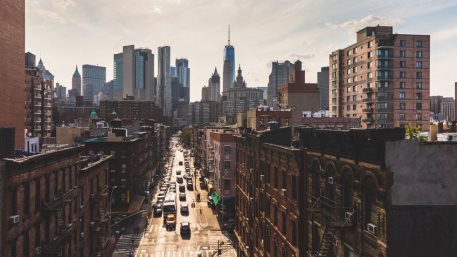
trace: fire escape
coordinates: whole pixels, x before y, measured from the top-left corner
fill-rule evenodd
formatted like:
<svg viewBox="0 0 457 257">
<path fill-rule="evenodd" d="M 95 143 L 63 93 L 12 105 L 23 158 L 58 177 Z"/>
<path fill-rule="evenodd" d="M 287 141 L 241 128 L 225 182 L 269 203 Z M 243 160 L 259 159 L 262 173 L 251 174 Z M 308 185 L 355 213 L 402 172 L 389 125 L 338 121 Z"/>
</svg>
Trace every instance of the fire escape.
<svg viewBox="0 0 457 257">
<path fill-rule="evenodd" d="M 308 194 L 308 211 L 312 216 L 312 220 L 318 220 L 323 227 L 323 233 L 318 243 L 317 248 L 310 251 L 308 251 L 308 257 L 336 257 L 336 253 L 333 252 L 333 248 L 337 246 L 337 234 L 341 234 L 342 231 L 353 227 L 354 210 L 353 207 L 349 207 L 339 206 L 337 202 L 323 195 L 317 197 L 312 194 Z"/>
<path fill-rule="evenodd" d="M 109 220 L 109 214 L 107 210 L 107 200 L 109 189 L 107 185 L 103 185 L 96 193 L 91 195 L 91 212 L 95 212 L 94 219 L 90 223 L 90 228 L 97 241 L 96 245 L 95 254 L 94 256 L 98 257 L 102 257 L 104 253 L 105 247 L 108 240 L 108 235 L 106 227 L 107 223 Z"/>
<path fill-rule="evenodd" d="M 77 195 L 78 191 L 78 187 L 76 186 L 65 192 L 59 195 L 54 197 L 51 201 L 43 203 L 43 212 L 47 215 L 54 215 L 56 221 L 57 227 L 57 231 L 55 236 L 51 240 L 48 244 L 43 247 L 43 251 L 41 252 L 42 256 L 55 256 L 59 257 L 64 255 L 64 249 L 67 243 L 71 242 L 73 231 L 76 225 L 70 220 L 68 224 L 65 224 L 65 207 L 71 204 L 74 199 Z"/>
</svg>

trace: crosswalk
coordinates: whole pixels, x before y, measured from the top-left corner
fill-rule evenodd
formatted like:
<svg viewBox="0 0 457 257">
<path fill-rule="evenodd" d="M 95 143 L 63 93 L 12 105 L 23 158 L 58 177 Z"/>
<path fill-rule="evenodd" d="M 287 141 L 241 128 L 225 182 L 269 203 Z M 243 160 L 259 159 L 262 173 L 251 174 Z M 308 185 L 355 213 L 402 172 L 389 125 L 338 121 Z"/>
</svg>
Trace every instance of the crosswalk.
<svg viewBox="0 0 457 257">
<path fill-rule="evenodd" d="M 158 251 L 150 252 L 146 250 L 141 250 L 136 252 L 135 257 L 197 257 L 197 251 L 193 250 L 188 250 L 168 251 Z M 201 254 L 201 257 L 211 257 L 215 254 L 215 250 L 202 250 L 198 252 L 202 253 Z"/>
<path fill-rule="evenodd" d="M 141 242 L 142 235 L 126 234 L 122 235 L 121 236 L 117 242 L 116 247 L 114 251 L 115 254 L 121 254 L 125 253 L 127 254 L 134 250 L 138 247 L 140 240 Z"/>
</svg>

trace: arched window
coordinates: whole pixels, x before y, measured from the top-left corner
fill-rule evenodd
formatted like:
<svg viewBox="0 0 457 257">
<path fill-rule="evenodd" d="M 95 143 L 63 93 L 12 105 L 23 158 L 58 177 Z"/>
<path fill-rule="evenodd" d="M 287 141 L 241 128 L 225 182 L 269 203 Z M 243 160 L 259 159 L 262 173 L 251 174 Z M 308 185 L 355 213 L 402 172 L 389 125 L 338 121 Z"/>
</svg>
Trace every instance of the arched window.
<svg viewBox="0 0 457 257">
<path fill-rule="evenodd" d="M 344 173 L 343 184 L 343 207 L 344 211 L 352 212 L 353 208 L 353 188 L 354 178 L 352 173 L 353 172 L 348 170 Z"/>
<path fill-rule="evenodd" d="M 320 195 L 320 173 L 319 175 L 320 170 L 319 165 L 316 163 L 313 164 L 312 173 L 312 193 L 314 197 L 319 197 Z"/>
<path fill-rule="evenodd" d="M 336 208 L 336 187 L 335 183 L 336 175 L 336 170 L 334 166 L 332 165 L 328 165 L 327 168 L 326 172 L 327 176 L 326 187 L 326 197 L 328 200 L 328 204 L 326 205 L 330 208 Z"/>
</svg>

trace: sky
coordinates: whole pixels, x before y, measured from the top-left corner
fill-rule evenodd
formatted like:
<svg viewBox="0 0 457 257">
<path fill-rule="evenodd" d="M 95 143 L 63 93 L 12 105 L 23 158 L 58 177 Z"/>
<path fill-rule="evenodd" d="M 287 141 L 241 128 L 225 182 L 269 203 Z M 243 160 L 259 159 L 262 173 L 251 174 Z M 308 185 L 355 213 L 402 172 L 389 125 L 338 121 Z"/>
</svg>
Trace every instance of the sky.
<svg viewBox="0 0 457 257">
<path fill-rule="evenodd" d="M 106 66 L 108 80 L 113 79 L 113 54 L 121 52 L 122 46 L 133 44 L 137 47 L 150 48 L 155 55 L 156 74 L 157 72 L 157 47 L 167 45 L 171 47 L 171 64 L 177 58 L 188 58 L 190 70 L 191 101 L 199 101 L 201 97 L 201 87 L 206 85 L 215 67 L 222 73 L 224 47 L 227 43 L 227 30 L 229 23 L 231 28 L 231 42 L 235 49 L 236 66 L 241 65 L 247 86 L 267 86 L 272 61 L 294 60 L 300 59 L 306 71 L 306 82 L 316 82 L 318 72 L 322 66 L 328 66 L 328 56 L 332 51 L 344 48 L 356 41 L 356 31 L 367 26 L 389 25 L 394 27 L 394 32 L 402 34 L 431 34 L 431 95 L 454 96 L 454 84 L 457 80 L 457 52 L 456 48 L 457 32 L 457 0 L 384 0 L 380 1 L 324 0 L 128 0 L 26 0 L 26 50 L 35 54 L 54 75 L 57 82 L 71 89 L 71 78 L 76 65 L 89 64 Z"/>
</svg>

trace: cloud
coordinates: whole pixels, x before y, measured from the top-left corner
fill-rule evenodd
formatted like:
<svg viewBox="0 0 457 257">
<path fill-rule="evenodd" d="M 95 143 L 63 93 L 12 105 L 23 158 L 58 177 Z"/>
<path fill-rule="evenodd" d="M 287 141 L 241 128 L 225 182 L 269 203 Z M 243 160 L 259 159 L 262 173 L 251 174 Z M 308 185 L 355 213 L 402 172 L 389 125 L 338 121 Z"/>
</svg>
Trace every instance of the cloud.
<svg viewBox="0 0 457 257">
<path fill-rule="evenodd" d="M 359 19 L 347 20 L 347 21 L 337 24 L 330 22 L 326 22 L 325 25 L 330 28 L 335 30 L 338 29 L 348 29 L 352 32 L 353 31 L 359 30 L 365 27 L 369 26 L 384 25 L 389 26 L 393 26 L 399 24 L 403 22 L 403 20 L 396 18 L 382 17 L 373 15 L 369 15 Z"/>
<path fill-rule="evenodd" d="M 457 26 L 452 26 L 454 27 L 449 27 L 445 29 L 435 32 L 431 35 L 433 42 L 442 42 L 457 37 Z"/>
<path fill-rule="evenodd" d="M 72 0 L 53 0 L 53 3 L 52 3 L 55 9 L 59 11 L 64 11 L 71 7 L 75 6 L 75 2 Z"/>
<path fill-rule="evenodd" d="M 53 22 L 60 24 L 65 24 L 67 23 L 66 19 L 55 12 L 49 10 L 39 9 L 38 9 L 31 11 L 37 15 L 50 21 Z"/>
<path fill-rule="evenodd" d="M 291 59 L 292 58 L 305 59 L 311 59 L 315 57 L 315 55 L 313 54 L 290 54 Z"/>
<path fill-rule="evenodd" d="M 163 12 L 163 11 L 162 7 L 158 6 L 153 6 L 149 13 L 158 14 L 162 14 Z"/>
</svg>

